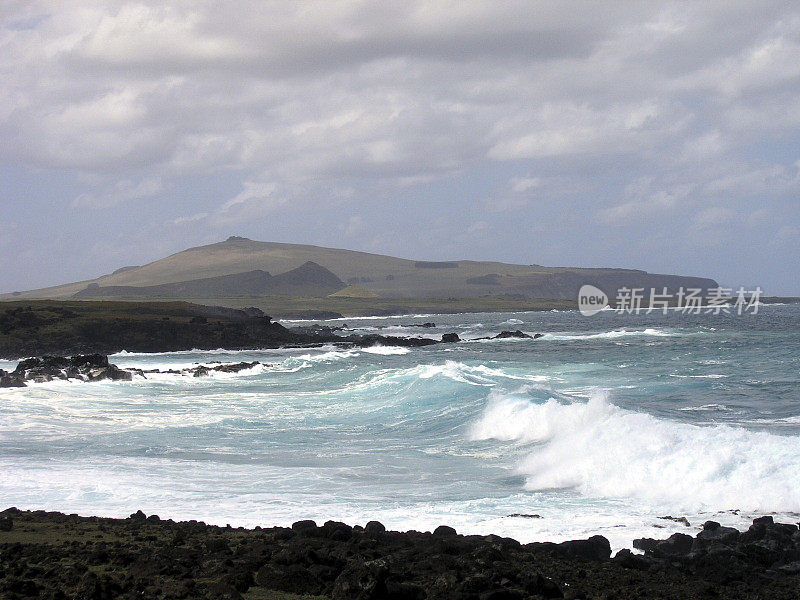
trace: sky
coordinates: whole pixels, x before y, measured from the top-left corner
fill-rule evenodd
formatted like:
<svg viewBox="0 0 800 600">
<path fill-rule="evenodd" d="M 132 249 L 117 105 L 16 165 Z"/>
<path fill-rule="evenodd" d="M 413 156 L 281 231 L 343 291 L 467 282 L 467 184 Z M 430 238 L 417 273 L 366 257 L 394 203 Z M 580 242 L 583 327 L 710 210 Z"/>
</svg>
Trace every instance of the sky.
<svg viewBox="0 0 800 600">
<path fill-rule="evenodd" d="M 93 2 L 6 0 L 0 4 L 0 291 L 24 290 L 90 278 L 234 235 L 265 241 L 318 244 L 425 260 L 475 259 L 555 266 L 620 267 L 715 278 L 723 285 L 761 288 L 771 295 L 800 295 L 800 4 L 793 2 L 534 2 L 297 1 Z"/>
</svg>

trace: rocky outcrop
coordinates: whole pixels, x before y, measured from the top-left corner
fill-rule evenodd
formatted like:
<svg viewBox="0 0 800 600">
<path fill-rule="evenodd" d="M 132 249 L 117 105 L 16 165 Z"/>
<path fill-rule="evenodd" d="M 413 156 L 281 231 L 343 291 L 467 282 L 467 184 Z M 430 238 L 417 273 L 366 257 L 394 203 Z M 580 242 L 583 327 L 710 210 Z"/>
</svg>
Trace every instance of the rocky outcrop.
<svg viewBox="0 0 800 600">
<path fill-rule="evenodd" d="M 800 531 L 797 524 L 775 523 L 772 516 L 764 516 L 754 520 L 747 531 L 741 532 L 734 528 L 721 526 L 717 521 L 707 521 L 700 532 L 694 537 L 681 533 L 675 533 L 665 540 L 645 538 L 634 540 L 633 545 L 644 552 L 644 556 L 640 558 L 648 563 L 650 568 L 678 568 L 684 572 L 718 582 L 742 581 L 757 574 L 800 573 Z M 629 562 L 631 558 L 625 557 L 621 562 Z"/>
<path fill-rule="evenodd" d="M 63 356 L 94 353 L 111 354 L 125 350 L 132 352 L 167 352 L 196 349 L 269 349 L 283 347 L 311 347 L 323 344 L 337 344 L 348 347 L 361 347 L 379 344 L 412 347 L 426 346 L 438 342 L 427 338 L 368 335 L 337 335 L 334 327 L 287 328 L 276 322 L 257 308 L 235 309 L 194 305 L 183 303 L 149 302 L 96 303 L 87 301 L 65 303 L 43 302 L 0 310 L 0 356 L 7 358 L 53 355 Z M 6 379 L 9 386 L 13 379 Z"/>
<path fill-rule="evenodd" d="M 46 382 L 56 380 L 62 380 L 75 379 L 85 381 L 116 380 L 131 380 L 133 374 L 109 363 L 107 356 L 99 354 L 77 355 L 72 357 L 48 356 L 41 358 L 31 358 L 21 361 L 12 373 L 4 375 L 0 372 L 0 387 L 24 387 L 27 382 Z"/>
<path fill-rule="evenodd" d="M 474 339 L 479 340 L 502 339 L 540 339 L 545 334 L 537 333 L 533 335 L 527 334 L 519 330 L 511 331 L 505 330 L 498 334 L 493 336 L 487 336 L 476 338 Z"/>
</svg>

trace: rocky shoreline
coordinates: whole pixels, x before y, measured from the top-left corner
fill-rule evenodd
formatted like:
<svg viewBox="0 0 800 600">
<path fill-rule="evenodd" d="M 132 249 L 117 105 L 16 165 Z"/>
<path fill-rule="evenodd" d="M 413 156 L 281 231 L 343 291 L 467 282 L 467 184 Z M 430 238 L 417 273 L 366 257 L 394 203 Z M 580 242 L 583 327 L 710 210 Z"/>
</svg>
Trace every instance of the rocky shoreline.
<svg viewBox="0 0 800 600">
<path fill-rule="evenodd" d="M 357 527 L 330 520 L 319 527 L 314 521 L 298 521 L 291 526 L 248 529 L 212 526 L 198 521 L 176 522 L 138 511 L 125 520 L 10 509 L 0 512 L 0 596 L 12 600 L 32 598 L 100 600 L 138 598 L 191 599 L 268 599 L 331 598 L 339 600 L 424 599 L 513 600 L 550 598 L 619 600 L 648 598 L 797 599 L 800 588 L 800 536 L 797 525 L 774 523 L 771 517 L 757 518 L 745 533 L 710 522 L 694 537 L 678 533 L 665 540 L 636 540 L 644 555 L 622 550 L 613 556 L 607 539 L 601 536 L 567 542 L 522 544 L 508 537 L 461 535 L 444 525 L 431 532 L 392 532 L 376 521 Z"/>
</svg>

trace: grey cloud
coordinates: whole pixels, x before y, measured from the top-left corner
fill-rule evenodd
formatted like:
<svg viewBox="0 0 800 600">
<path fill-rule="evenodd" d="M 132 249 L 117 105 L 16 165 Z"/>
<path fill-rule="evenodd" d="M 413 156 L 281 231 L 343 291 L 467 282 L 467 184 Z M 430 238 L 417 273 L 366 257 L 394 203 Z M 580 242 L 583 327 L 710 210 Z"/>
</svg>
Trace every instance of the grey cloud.
<svg viewBox="0 0 800 600">
<path fill-rule="evenodd" d="M 504 212 L 528 215 L 531 221 L 587 227 L 652 227 L 667 241 L 683 236 L 711 205 L 738 215 L 716 214 L 729 243 L 742 226 L 761 236 L 779 227 L 765 218 L 738 218 L 753 195 L 774 214 L 785 214 L 800 186 L 797 163 L 800 134 L 800 9 L 790 2 L 617 3 L 429 2 L 97 2 L 8 2 L 0 6 L 0 164 L 59 175 L 72 182 L 63 202 L 85 211 L 145 205 L 167 192 L 176 198 L 164 222 L 205 239 L 227 228 L 250 225 L 275 214 L 296 215 L 297 226 L 286 225 L 285 236 L 307 235 L 300 223 L 335 205 L 333 230 L 370 249 L 392 236 L 363 226 L 365 206 L 406 202 L 418 208 L 435 204 L 474 212 L 457 225 L 485 236 L 516 224 L 504 220 Z M 452 250 L 471 250 L 452 218 L 425 230 L 455 240 Z M 566 249 L 553 260 L 579 260 L 565 240 L 552 240 L 542 252 Z M 218 188 L 208 195 L 186 183 L 202 177 Z M 630 252 L 627 263 L 638 267 L 641 255 Z M 538 186 L 515 185 L 524 179 L 538 179 Z M 474 252 L 492 249 L 475 241 Z M 628 251 L 614 246 L 610 257 Z"/>
</svg>

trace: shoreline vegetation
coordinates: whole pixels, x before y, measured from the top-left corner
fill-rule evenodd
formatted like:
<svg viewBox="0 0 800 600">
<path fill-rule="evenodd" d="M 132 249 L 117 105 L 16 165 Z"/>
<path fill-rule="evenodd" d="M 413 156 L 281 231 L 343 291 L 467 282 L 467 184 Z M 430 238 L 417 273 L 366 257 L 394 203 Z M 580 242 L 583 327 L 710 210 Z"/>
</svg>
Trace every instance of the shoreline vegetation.
<svg viewBox="0 0 800 600">
<path fill-rule="evenodd" d="M 12 508 L 0 512 L 0 596 L 12 600 L 31 598 L 101 600 L 142 598 L 232 600 L 305 600 L 329 598 L 336 600 L 511 600 L 561 598 L 576 600 L 749 598 L 794 599 L 800 586 L 800 537 L 797 525 L 776 523 L 768 516 L 757 518 L 745 533 L 708 521 L 695 537 L 677 532 L 665 540 L 640 539 L 633 542 L 642 555 L 623 549 L 613 555 L 607 538 L 599 536 L 559 543 L 538 542 L 526 544 L 493 535 L 461 535 L 445 524 L 430 532 L 393 532 L 374 520 L 364 526 L 328 521 L 319 527 L 313 520 L 296 521 L 291 527 L 219 527 L 196 521 L 177 522 L 137 511 L 124 520 Z"/>
</svg>

